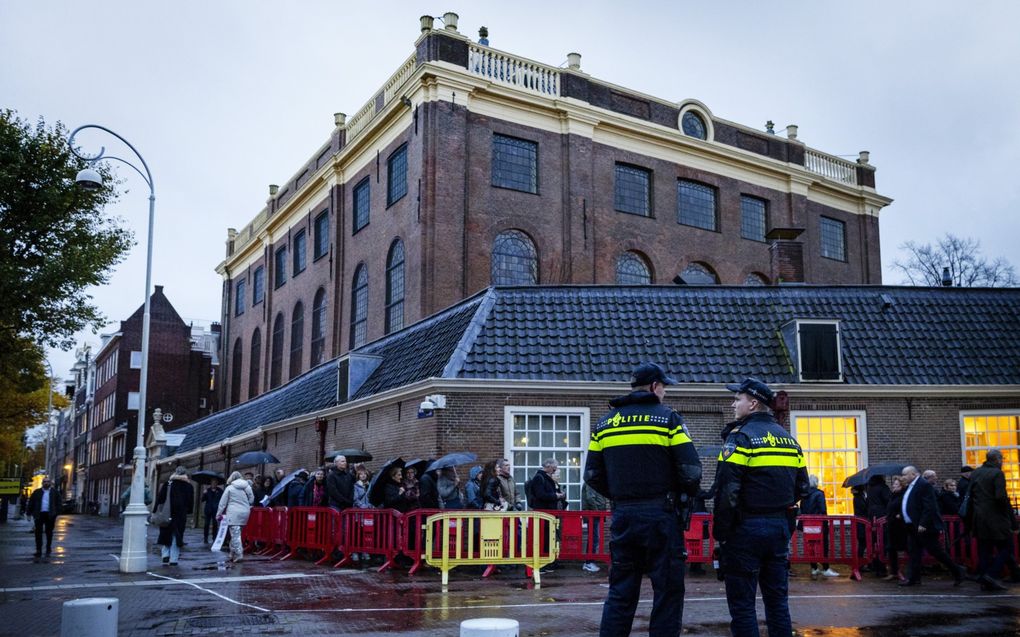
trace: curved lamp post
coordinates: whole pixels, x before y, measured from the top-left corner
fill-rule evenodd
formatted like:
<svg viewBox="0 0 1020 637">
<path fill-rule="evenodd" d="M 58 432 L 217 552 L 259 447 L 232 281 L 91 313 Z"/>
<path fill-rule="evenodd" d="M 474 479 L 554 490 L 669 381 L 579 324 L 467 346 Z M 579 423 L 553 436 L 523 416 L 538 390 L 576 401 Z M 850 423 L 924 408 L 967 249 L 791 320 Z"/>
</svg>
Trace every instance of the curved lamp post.
<svg viewBox="0 0 1020 637">
<path fill-rule="evenodd" d="M 150 323 L 150 299 L 155 191 L 151 173 L 143 157 L 128 141 L 110 129 L 95 124 L 88 124 L 76 128 L 70 135 L 68 141 L 70 152 L 79 158 L 90 162 L 90 167 L 79 171 L 75 182 L 82 188 L 97 189 L 102 186 L 102 176 L 91 167 L 96 161 L 105 160 L 119 161 L 134 169 L 143 179 L 150 188 L 144 306 L 142 329 L 141 362 L 137 419 L 137 440 L 134 452 L 134 461 L 129 504 L 123 513 L 124 527 L 122 550 L 119 562 L 119 571 L 127 573 L 144 572 L 147 567 L 147 544 L 146 527 L 148 510 L 144 503 L 145 455 L 144 439 Z M 102 130 L 121 141 L 135 154 L 144 169 L 144 173 L 137 166 L 121 158 L 105 155 L 105 147 L 101 147 L 97 155 L 90 156 L 81 154 L 75 149 L 74 138 L 80 131 L 92 128 Z"/>
</svg>

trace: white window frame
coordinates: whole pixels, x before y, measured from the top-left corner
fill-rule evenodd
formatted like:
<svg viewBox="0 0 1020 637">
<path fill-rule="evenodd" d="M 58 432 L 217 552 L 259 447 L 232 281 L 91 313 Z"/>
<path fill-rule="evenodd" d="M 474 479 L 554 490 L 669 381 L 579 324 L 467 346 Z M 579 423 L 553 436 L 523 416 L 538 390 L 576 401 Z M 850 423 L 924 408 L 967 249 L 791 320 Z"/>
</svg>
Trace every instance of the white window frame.
<svg viewBox="0 0 1020 637">
<path fill-rule="evenodd" d="M 860 458 L 859 470 L 869 467 L 867 412 L 855 410 L 813 410 L 811 411 L 790 411 L 789 416 L 790 428 L 794 438 L 799 440 L 797 429 L 797 419 L 802 417 L 807 418 L 815 418 L 834 417 L 841 418 L 852 417 L 857 418 L 858 426 L 857 430 Z M 832 485 L 840 489 L 842 485 Z"/>
<path fill-rule="evenodd" d="M 141 351 L 130 351 L 130 369 L 141 369 L 142 361 Z"/>
<path fill-rule="evenodd" d="M 844 378 L 842 359 L 842 332 L 840 324 L 841 321 L 837 319 L 795 319 L 796 331 L 797 366 L 798 380 L 802 383 L 844 383 Z M 838 378 L 834 379 L 805 379 L 803 375 L 802 358 L 802 352 L 803 348 L 801 339 L 800 330 L 801 325 L 835 325 L 836 329 L 836 338 L 838 374 Z"/>
<path fill-rule="evenodd" d="M 571 415 L 580 417 L 580 467 L 583 477 L 583 468 L 586 461 L 588 447 L 590 439 L 590 408 L 584 407 L 511 406 L 504 406 L 504 436 L 503 457 L 512 460 L 514 451 L 522 451 L 526 449 L 513 446 L 513 418 L 517 415 Z M 567 500 L 573 504 L 575 511 L 579 506 L 579 500 Z M 563 447 L 564 450 L 571 451 L 575 449 L 574 447 Z M 523 489 L 518 495 L 523 499 L 524 495 Z M 526 476 L 527 480 L 532 476 Z"/>
<path fill-rule="evenodd" d="M 959 413 L 959 428 L 961 447 L 961 465 L 967 464 L 966 455 L 968 448 L 966 441 L 965 422 L 964 424 L 965 417 L 984 416 L 1012 416 L 1020 418 L 1020 409 L 1012 408 L 1005 408 L 1001 409 L 969 410 L 961 410 Z M 979 447 L 974 449 L 981 449 L 1002 448 L 1000 447 Z M 1020 448 L 1020 443 L 1017 447 Z"/>
</svg>

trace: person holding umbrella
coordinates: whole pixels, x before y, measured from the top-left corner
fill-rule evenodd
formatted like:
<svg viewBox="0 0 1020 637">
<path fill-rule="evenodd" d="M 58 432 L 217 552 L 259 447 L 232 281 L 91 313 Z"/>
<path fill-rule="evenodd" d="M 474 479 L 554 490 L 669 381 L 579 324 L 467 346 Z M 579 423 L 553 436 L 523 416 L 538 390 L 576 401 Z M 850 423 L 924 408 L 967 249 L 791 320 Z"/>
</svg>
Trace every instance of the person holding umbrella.
<svg viewBox="0 0 1020 637">
<path fill-rule="evenodd" d="M 206 488 L 201 499 L 203 505 L 204 525 L 203 530 L 204 544 L 210 544 L 210 527 L 212 527 L 212 533 L 214 537 L 218 532 L 219 522 L 216 518 L 216 513 L 223 490 L 218 479 L 212 478 L 209 485 Z"/>
</svg>

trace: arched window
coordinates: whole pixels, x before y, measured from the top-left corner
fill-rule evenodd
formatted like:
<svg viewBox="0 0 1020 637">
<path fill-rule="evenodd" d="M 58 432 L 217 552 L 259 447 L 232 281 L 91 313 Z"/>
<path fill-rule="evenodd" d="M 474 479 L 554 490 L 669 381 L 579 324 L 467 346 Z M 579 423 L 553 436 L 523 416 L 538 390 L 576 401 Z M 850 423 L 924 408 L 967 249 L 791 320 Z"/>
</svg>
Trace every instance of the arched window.
<svg viewBox="0 0 1020 637">
<path fill-rule="evenodd" d="M 365 344 L 367 340 L 368 279 L 367 268 L 364 263 L 358 265 L 354 273 L 351 300 L 350 345 L 350 349 L 355 349 Z"/>
<path fill-rule="evenodd" d="M 242 347 L 243 347 L 241 338 L 236 338 L 233 349 L 231 377 L 230 402 L 232 405 L 240 403 L 242 375 L 242 357 L 243 359 Z"/>
<path fill-rule="evenodd" d="M 710 268 L 703 264 L 695 262 L 688 265 L 680 275 L 686 283 L 692 285 L 709 285 L 718 284 L 718 280 L 715 274 Z"/>
<path fill-rule="evenodd" d="M 249 383 L 248 381 L 248 399 L 256 397 L 259 393 L 259 383 L 261 371 L 260 367 L 261 357 L 261 332 L 257 327 L 252 336 L 250 350 Z"/>
<path fill-rule="evenodd" d="M 303 343 L 303 328 L 304 322 L 303 305 L 300 301 L 295 304 L 292 316 L 291 329 L 291 342 L 289 369 L 289 378 L 293 379 L 301 373 L 302 367 Z"/>
<path fill-rule="evenodd" d="M 499 234 L 494 240 L 491 263 L 491 280 L 493 285 L 529 285 L 538 283 L 538 262 L 536 250 L 533 242 L 526 234 L 518 230 L 509 230 Z"/>
<path fill-rule="evenodd" d="M 386 303 L 385 330 L 387 334 L 400 330 L 403 326 L 404 312 L 403 304 L 404 298 L 404 248 L 400 239 L 396 239 L 391 246 L 387 260 L 386 281 Z"/>
<path fill-rule="evenodd" d="M 316 293 L 313 302 L 312 329 L 311 348 L 311 366 L 315 366 L 323 362 L 325 358 L 326 311 L 326 296 L 324 288 L 320 288 Z"/>
<path fill-rule="evenodd" d="M 651 283 L 651 273 L 646 263 L 642 257 L 632 252 L 624 252 L 617 258 L 616 265 L 616 283 L 622 285 L 646 285 Z"/>
<path fill-rule="evenodd" d="M 285 329 L 284 315 L 281 311 L 276 317 L 273 324 L 271 351 L 271 359 L 270 388 L 275 388 L 281 384 Z"/>
<path fill-rule="evenodd" d="M 766 276 L 757 272 L 750 272 L 745 279 L 744 285 L 749 286 L 766 286 L 770 284 Z"/>
</svg>

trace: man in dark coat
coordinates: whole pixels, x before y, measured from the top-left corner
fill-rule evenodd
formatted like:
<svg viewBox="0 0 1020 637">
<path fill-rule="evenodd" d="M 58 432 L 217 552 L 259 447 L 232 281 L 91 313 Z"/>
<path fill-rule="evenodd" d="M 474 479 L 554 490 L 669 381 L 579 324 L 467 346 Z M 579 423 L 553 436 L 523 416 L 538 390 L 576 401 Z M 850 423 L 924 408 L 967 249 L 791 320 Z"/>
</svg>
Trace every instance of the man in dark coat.
<svg viewBox="0 0 1020 637">
<path fill-rule="evenodd" d="M 285 488 L 281 496 L 281 506 L 293 507 L 302 506 L 305 487 L 309 474 L 306 470 L 300 470 Z"/>
<path fill-rule="evenodd" d="M 959 586 L 964 578 L 964 569 L 953 562 L 942 546 L 938 536 L 944 527 L 939 511 L 934 487 L 926 480 L 921 478 L 917 469 L 911 465 L 903 469 L 902 478 L 907 483 L 901 508 L 902 517 L 907 526 L 910 567 L 907 581 L 899 582 L 899 586 L 913 586 L 921 584 L 921 561 L 925 550 L 940 562 L 953 574 L 955 586 Z"/>
<path fill-rule="evenodd" d="M 205 544 L 209 544 L 210 528 L 212 528 L 213 538 L 217 535 L 219 527 L 219 522 L 216 518 L 217 509 L 224 490 L 220 485 L 218 479 L 213 479 L 202 495 L 204 522 L 204 528 L 203 535 Z"/>
<path fill-rule="evenodd" d="M 440 509 L 437 479 L 434 472 L 425 471 L 422 475 L 419 481 L 419 507 L 423 509 Z"/>
<path fill-rule="evenodd" d="M 551 475 L 558 469 L 558 463 L 553 457 L 543 461 L 541 469 L 537 471 L 531 482 L 531 499 L 528 503 L 529 508 L 533 510 L 559 510 L 559 501 L 565 499 L 565 494 L 557 491 L 557 486 Z"/>
<path fill-rule="evenodd" d="M 329 506 L 338 511 L 342 511 L 353 506 L 354 496 L 354 477 L 348 472 L 348 463 L 346 457 L 342 455 L 337 455 L 334 460 L 334 467 L 326 479 Z"/>
<path fill-rule="evenodd" d="M 873 525 L 873 529 L 877 526 L 874 522 L 879 518 L 885 516 L 891 496 L 891 492 L 883 476 L 875 475 L 869 479 L 866 490 L 866 507 L 867 517 Z M 884 562 L 876 555 L 871 564 L 876 577 L 883 577 L 887 574 Z M 873 530 L 872 543 L 877 543 L 877 536 Z"/>
<path fill-rule="evenodd" d="M 164 564 L 176 565 L 178 562 L 188 515 L 192 508 L 194 501 L 194 489 L 187 476 L 186 469 L 182 466 L 178 466 L 169 480 L 160 487 L 155 503 L 155 509 L 161 507 L 169 497 L 170 507 L 170 524 L 160 527 L 157 543 L 162 546 L 162 560 Z"/>
<path fill-rule="evenodd" d="M 969 488 L 972 474 L 974 470 L 970 465 L 963 465 L 960 472 L 961 476 L 957 482 L 957 491 L 961 499 L 965 496 Z"/>
<path fill-rule="evenodd" d="M 1006 490 L 1005 476 L 1001 468 L 1003 460 L 1001 451 L 993 449 L 986 453 L 986 462 L 972 473 L 970 487 L 970 502 L 969 511 L 973 521 L 971 527 L 978 542 L 979 562 L 977 573 L 982 590 L 1007 590 L 995 578 L 1012 556 L 1013 534 L 1017 533 L 1018 527 Z M 1011 564 L 1014 580 L 1019 574 L 1014 560 Z"/>
<path fill-rule="evenodd" d="M 35 490 L 29 498 L 26 513 L 34 519 L 35 549 L 34 557 L 38 560 L 42 555 L 42 536 L 45 531 L 46 537 L 46 557 L 50 556 L 51 552 L 53 533 L 56 519 L 59 513 L 61 497 L 59 490 L 54 487 L 51 479 L 47 477 L 43 479 L 41 488 Z"/>
</svg>

